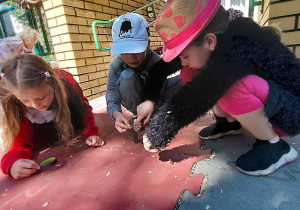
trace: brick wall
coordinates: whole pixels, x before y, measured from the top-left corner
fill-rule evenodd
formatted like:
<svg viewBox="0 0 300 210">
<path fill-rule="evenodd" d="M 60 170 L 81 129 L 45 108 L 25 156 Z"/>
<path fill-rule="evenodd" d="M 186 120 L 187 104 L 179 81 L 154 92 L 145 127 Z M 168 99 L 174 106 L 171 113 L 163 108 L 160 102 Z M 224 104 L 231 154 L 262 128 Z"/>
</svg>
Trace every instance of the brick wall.
<svg viewBox="0 0 300 210">
<path fill-rule="evenodd" d="M 112 59 L 110 56 L 110 51 L 105 51 L 99 52 L 96 48 L 92 31 L 92 24 L 94 20 L 103 21 L 107 21 L 126 13 L 153 1 L 154 0 L 43 0 L 43 5 L 54 48 L 55 53 L 59 68 L 64 69 L 73 74 L 78 83 L 79 83 L 88 99 L 93 99 L 105 94 L 109 64 Z M 110 48 L 112 44 L 111 29 L 111 25 L 97 27 L 98 33 L 98 39 L 101 44 L 101 48 Z M 159 52 L 163 43 L 151 25 L 150 29 L 151 33 L 151 48 L 156 51 Z M 147 17 L 146 7 L 136 12 L 145 17 L 148 22 L 154 20 Z M 165 1 L 160 1 L 154 4 L 157 14 Z"/>
<path fill-rule="evenodd" d="M 300 0 L 264 0 L 262 12 L 259 19 L 259 23 L 262 25 L 275 25 L 279 27 L 283 32 L 282 37 L 283 43 L 289 47 L 292 52 L 294 52 L 297 57 L 300 58 Z"/>
</svg>

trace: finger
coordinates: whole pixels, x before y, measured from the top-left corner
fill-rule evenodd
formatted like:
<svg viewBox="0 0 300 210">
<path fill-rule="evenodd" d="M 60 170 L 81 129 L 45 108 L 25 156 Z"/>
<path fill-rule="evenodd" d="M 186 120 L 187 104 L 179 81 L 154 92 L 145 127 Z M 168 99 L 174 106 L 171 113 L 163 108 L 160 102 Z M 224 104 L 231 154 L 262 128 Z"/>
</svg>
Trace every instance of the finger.
<svg viewBox="0 0 300 210">
<path fill-rule="evenodd" d="M 32 169 L 27 168 L 23 168 L 16 174 L 14 178 L 16 179 L 20 179 L 31 176 L 31 174 L 36 173 L 37 171 L 37 169 L 30 168 Z"/>
<path fill-rule="evenodd" d="M 158 149 L 150 149 L 149 152 L 155 153 L 159 151 Z"/>
<path fill-rule="evenodd" d="M 151 116 L 152 115 L 147 115 L 147 116 L 144 121 L 144 125 L 148 124 L 150 120 Z"/>
<path fill-rule="evenodd" d="M 103 140 L 99 137 L 99 139 L 97 139 L 97 141 L 92 145 L 95 146 L 100 147 L 104 145 L 105 145 L 105 141 Z"/>
<path fill-rule="evenodd" d="M 22 168 L 29 169 L 36 169 L 36 170 L 40 168 L 39 163 L 38 165 L 35 161 L 27 159 L 24 159 L 22 162 Z"/>
<path fill-rule="evenodd" d="M 117 126 L 123 129 L 131 129 L 131 125 L 130 124 L 126 124 L 118 122 L 116 122 L 116 126 Z"/>
<path fill-rule="evenodd" d="M 103 147 L 101 146 L 105 145 L 105 141 L 103 141 L 100 137 L 99 142 L 97 142 L 97 147 Z"/>
<path fill-rule="evenodd" d="M 151 143 L 147 142 L 144 142 L 144 147 L 147 151 L 152 152 L 158 152 L 158 149 L 153 148 Z"/>
<path fill-rule="evenodd" d="M 137 124 L 142 124 L 143 117 L 139 116 L 138 117 L 135 122 Z"/>
<path fill-rule="evenodd" d="M 122 121 L 121 124 L 123 124 L 123 125 L 131 127 L 131 126 L 129 122 L 125 116 L 123 119 L 122 117 Z"/>
<path fill-rule="evenodd" d="M 90 146 L 92 145 L 92 143 L 90 139 L 86 139 L 86 144 Z"/>
<path fill-rule="evenodd" d="M 21 179 L 27 177 L 28 177 L 32 174 L 20 173 L 18 174 L 13 176 L 14 179 Z"/>
<path fill-rule="evenodd" d="M 124 129 L 120 127 L 117 126 L 116 128 L 119 132 L 120 133 L 124 133 L 129 129 Z"/>
<path fill-rule="evenodd" d="M 104 140 L 101 140 L 100 146 L 104 146 L 106 143 Z"/>
<path fill-rule="evenodd" d="M 88 145 L 93 146 L 97 146 L 98 142 L 94 139 L 91 139 L 90 144 Z"/>
<path fill-rule="evenodd" d="M 98 146 L 96 147 L 101 146 L 103 146 L 101 144 L 102 142 L 100 137 L 96 137 L 96 138 L 92 140 L 92 146 Z"/>
<path fill-rule="evenodd" d="M 121 129 L 127 129 L 125 130 L 131 129 L 131 126 L 126 125 L 121 123 L 117 123 L 115 126 Z"/>
<path fill-rule="evenodd" d="M 143 143 L 145 150 L 149 151 L 150 152 L 158 152 L 158 149 L 153 148 L 152 145 L 149 140 L 147 136 L 147 135 L 146 133 L 143 137 Z"/>
<path fill-rule="evenodd" d="M 32 168 L 30 169 L 23 169 L 21 173 L 21 176 L 24 177 L 28 177 L 32 174 L 36 173 L 37 171 L 37 169 Z"/>
<path fill-rule="evenodd" d="M 140 130 L 142 126 L 142 123 L 135 123 L 135 128 L 138 130 Z"/>
<path fill-rule="evenodd" d="M 158 152 L 158 149 L 156 149 L 152 148 L 152 145 L 147 143 L 144 143 L 144 147 L 146 151 L 151 152 Z"/>
<path fill-rule="evenodd" d="M 99 137 L 95 138 L 97 139 L 93 139 L 92 144 L 92 145 L 96 146 L 94 145 L 99 146 L 100 145 L 100 141 L 101 141 Z"/>
</svg>

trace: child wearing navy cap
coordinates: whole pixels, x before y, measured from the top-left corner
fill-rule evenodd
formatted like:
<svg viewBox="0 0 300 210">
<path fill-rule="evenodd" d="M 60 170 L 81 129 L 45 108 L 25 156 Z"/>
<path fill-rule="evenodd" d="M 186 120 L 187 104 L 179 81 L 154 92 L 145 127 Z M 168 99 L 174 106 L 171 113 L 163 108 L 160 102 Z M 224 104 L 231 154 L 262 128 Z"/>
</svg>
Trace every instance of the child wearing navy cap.
<svg viewBox="0 0 300 210">
<path fill-rule="evenodd" d="M 109 68 L 106 97 L 107 107 L 108 112 L 115 120 L 115 127 L 121 134 L 132 128 L 128 120 L 122 112 L 121 105 L 122 105 L 133 114 L 136 121 L 135 130 L 139 130 L 143 123 L 147 125 L 154 110 L 155 102 L 149 101 L 145 101 L 144 92 L 144 87 L 151 73 L 150 67 L 160 58 L 157 54 L 150 49 L 150 36 L 149 25 L 143 16 L 135 13 L 128 13 L 119 17 L 114 23 L 112 27 L 112 32 L 113 44 L 111 50 L 111 56 L 116 56 L 111 62 Z M 165 80 L 164 84 L 160 93 L 160 98 L 167 100 L 181 86 L 181 82 L 179 76 L 175 76 L 175 77 Z M 142 107 L 138 105 L 143 104 Z"/>
</svg>

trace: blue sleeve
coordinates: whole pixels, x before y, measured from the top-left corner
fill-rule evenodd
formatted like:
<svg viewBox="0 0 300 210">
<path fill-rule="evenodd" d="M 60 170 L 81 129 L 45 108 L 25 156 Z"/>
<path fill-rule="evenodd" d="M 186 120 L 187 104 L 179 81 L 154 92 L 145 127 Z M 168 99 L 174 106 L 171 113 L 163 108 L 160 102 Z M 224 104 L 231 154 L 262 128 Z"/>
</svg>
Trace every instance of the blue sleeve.
<svg viewBox="0 0 300 210">
<path fill-rule="evenodd" d="M 115 57 L 111 62 L 109 66 L 108 76 L 107 87 L 106 96 L 107 110 L 109 115 L 112 116 L 113 112 L 117 110 L 118 111 L 122 113 L 121 106 L 122 99 L 118 88 L 116 84 L 120 76 L 121 71 L 120 66 L 120 61 L 121 59 L 117 57 Z"/>
</svg>

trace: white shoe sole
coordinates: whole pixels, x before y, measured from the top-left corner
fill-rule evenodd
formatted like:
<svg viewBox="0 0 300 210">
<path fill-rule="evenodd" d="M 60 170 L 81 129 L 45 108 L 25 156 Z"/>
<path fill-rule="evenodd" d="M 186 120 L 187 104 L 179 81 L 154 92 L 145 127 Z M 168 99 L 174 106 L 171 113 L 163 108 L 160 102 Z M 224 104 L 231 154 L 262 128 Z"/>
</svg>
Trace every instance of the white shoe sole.
<svg viewBox="0 0 300 210">
<path fill-rule="evenodd" d="M 282 156 L 277 162 L 273 164 L 269 167 L 267 169 L 255 171 L 246 171 L 242 169 L 237 166 L 236 165 L 237 170 L 238 170 L 243 173 L 248 175 L 255 176 L 263 176 L 268 175 L 274 172 L 279 168 L 284 165 L 293 161 L 296 159 L 297 159 L 298 155 L 297 151 L 294 148 L 290 147 L 290 151 Z"/>
<path fill-rule="evenodd" d="M 211 136 L 203 137 L 199 135 L 200 138 L 204 140 L 209 140 L 218 139 L 224 136 L 233 135 L 237 135 L 243 133 L 243 129 L 242 127 L 238 130 L 231 130 L 227 132 L 221 133 L 219 133 L 215 135 Z"/>
</svg>

